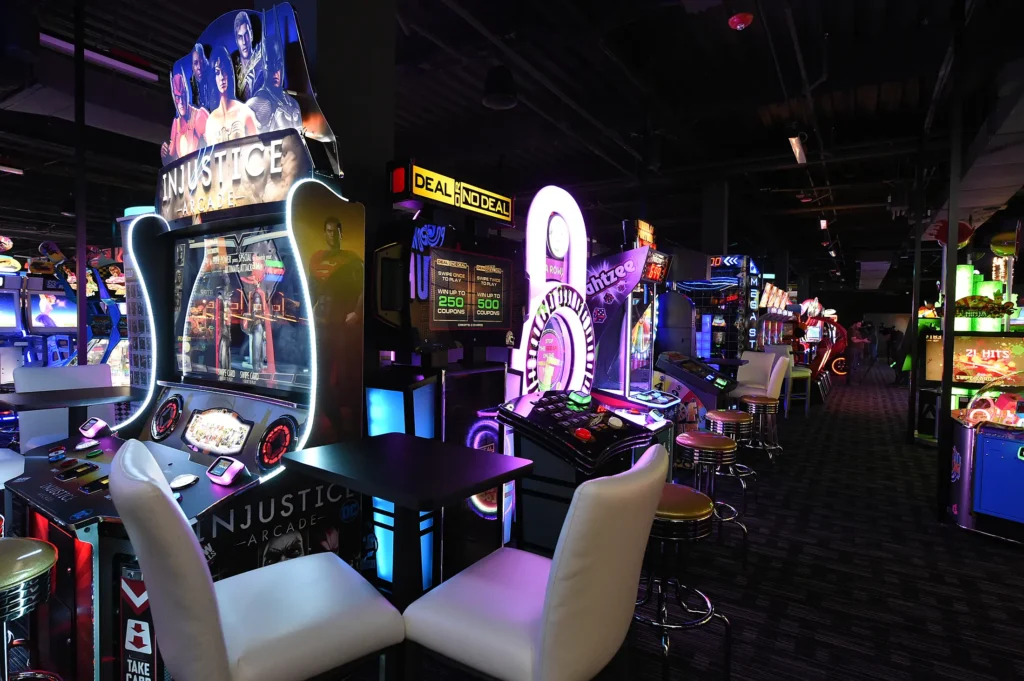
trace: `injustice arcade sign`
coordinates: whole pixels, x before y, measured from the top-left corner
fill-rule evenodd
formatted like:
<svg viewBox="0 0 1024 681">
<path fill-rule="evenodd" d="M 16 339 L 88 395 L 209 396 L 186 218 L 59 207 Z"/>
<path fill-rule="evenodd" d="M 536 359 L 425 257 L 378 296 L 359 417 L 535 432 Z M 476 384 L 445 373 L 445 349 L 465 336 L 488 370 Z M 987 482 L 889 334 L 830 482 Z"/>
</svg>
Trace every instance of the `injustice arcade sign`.
<svg viewBox="0 0 1024 681">
<path fill-rule="evenodd" d="M 157 205 L 161 216 L 169 221 L 196 216 L 212 211 L 249 205 L 285 200 L 292 185 L 313 172 L 309 155 L 297 131 L 287 129 L 204 147 L 165 166 L 160 172 L 157 196 Z"/>
</svg>

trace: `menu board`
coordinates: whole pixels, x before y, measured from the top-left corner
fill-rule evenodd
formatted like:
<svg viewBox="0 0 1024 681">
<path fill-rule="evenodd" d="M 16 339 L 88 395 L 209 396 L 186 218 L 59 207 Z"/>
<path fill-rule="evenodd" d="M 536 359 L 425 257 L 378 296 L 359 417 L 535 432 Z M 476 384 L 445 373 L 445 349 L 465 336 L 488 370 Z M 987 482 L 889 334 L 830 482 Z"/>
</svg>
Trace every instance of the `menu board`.
<svg viewBox="0 0 1024 681">
<path fill-rule="evenodd" d="M 965 384 L 982 385 L 1001 377 L 1020 371 L 1024 368 L 1024 337 L 1017 335 L 954 335 L 954 349 L 953 380 L 954 384 Z M 942 377 L 943 360 L 942 337 L 937 335 L 928 335 L 925 341 L 925 380 L 929 382 L 940 382 Z M 1010 385 L 1024 385 L 1024 380 L 1014 380 Z"/>
<path fill-rule="evenodd" d="M 511 272 L 511 261 L 500 258 L 433 247 L 431 251 L 430 276 L 430 329 L 435 330 L 460 330 L 464 329 L 505 330 L 510 328 Z"/>
</svg>

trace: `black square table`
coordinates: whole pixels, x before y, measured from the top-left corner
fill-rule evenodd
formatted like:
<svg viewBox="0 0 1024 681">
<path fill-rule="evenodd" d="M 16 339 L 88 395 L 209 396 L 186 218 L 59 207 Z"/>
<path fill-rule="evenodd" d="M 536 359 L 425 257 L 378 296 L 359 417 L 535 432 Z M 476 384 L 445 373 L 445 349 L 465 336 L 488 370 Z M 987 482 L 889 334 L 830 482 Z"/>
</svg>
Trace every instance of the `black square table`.
<svg viewBox="0 0 1024 681">
<path fill-rule="evenodd" d="M 88 418 L 88 406 L 143 400 L 148 392 L 144 389 L 125 387 L 95 387 L 93 388 L 74 388 L 32 392 L 0 394 L 0 408 L 13 410 L 17 412 L 64 408 L 68 408 L 68 437 L 74 436 L 78 429 Z"/>
<path fill-rule="evenodd" d="M 393 433 L 350 442 L 327 445 L 284 454 L 285 466 L 315 478 L 346 487 L 356 492 L 392 502 L 394 507 L 392 600 L 401 611 L 423 593 L 420 548 L 420 512 L 433 512 L 527 475 L 532 471 L 533 461 L 399 433 Z"/>
</svg>

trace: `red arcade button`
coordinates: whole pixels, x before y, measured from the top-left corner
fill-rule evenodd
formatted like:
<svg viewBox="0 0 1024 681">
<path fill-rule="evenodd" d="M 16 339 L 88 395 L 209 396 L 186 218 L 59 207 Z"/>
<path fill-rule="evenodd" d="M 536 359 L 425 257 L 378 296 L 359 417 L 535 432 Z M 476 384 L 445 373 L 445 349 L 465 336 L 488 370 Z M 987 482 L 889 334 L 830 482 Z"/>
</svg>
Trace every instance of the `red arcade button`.
<svg viewBox="0 0 1024 681">
<path fill-rule="evenodd" d="M 593 439 L 593 435 L 589 429 L 580 427 L 582 428 L 577 428 L 574 432 L 575 437 L 583 441 L 589 441 Z"/>
</svg>

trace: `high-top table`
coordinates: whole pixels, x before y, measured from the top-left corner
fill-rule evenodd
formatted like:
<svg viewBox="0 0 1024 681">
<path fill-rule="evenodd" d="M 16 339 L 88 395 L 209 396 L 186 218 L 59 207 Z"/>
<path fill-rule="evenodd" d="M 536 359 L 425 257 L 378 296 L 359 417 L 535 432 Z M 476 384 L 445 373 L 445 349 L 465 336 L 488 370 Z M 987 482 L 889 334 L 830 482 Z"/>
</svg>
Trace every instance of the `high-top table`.
<svg viewBox="0 0 1024 681">
<path fill-rule="evenodd" d="M 108 404 L 143 400 L 148 392 L 144 389 L 125 387 L 97 387 L 95 388 L 76 388 L 20 393 L 0 393 L 0 409 L 12 410 L 17 412 L 64 408 L 68 408 L 68 432 L 71 436 L 88 418 L 88 407 L 93 405 Z"/>
<path fill-rule="evenodd" d="M 421 523 L 446 506 L 455 505 L 476 494 L 498 487 L 498 531 L 503 532 L 501 485 L 528 475 L 534 466 L 532 461 L 405 434 L 393 433 L 350 442 L 327 445 L 284 454 L 285 467 L 393 504 L 393 567 L 391 596 L 396 608 L 403 610 L 424 592 L 421 556 Z M 374 508 L 374 514 L 392 515 L 388 509 L 379 505 Z M 435 541 L 439 541 L 439 521 L 433 524 L 438 531 Z"/>
</svg>

